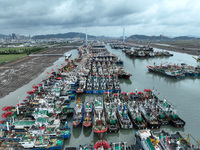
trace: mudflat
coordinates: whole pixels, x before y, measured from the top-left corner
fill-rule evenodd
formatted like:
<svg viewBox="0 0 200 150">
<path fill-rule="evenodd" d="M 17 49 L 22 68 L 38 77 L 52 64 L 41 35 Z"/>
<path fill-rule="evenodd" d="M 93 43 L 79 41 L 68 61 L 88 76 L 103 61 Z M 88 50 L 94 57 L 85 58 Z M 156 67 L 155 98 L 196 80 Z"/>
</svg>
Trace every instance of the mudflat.
<svg viewBox="0 0 200 150">
<path fill-rule="evenodd" d="M 182 41 L 170 42 L 154 43 L 139 45 L 137 42 L 139 41 L 127 41 L 126 43 L 128 44 L 140 46 L 146 46 L 150 45 L 150 47 L 157 48 L 164 50 L 172 51 L 182 53 L 186 53 L 192 55 L 196 55 L 196 56 L 200 55 L 200 42 L 199 40 L 195 40 L 193 41 Z"/>
<path fill-rule="evenodd" d="M 39 75 L 48 67 L 52 65 L 57 60 L 62 56 L 60 55 L 53 55 L 49 56 L 43 55 L 45 56 L 27 56 L 15 61 L 10 62 L 0 66 L 0 98 L 1 98 L 9 94 L 9 93 L 14 91 L 24 85 L 28 83 Z M 63 54 L 71 50 L 77 48 L 75 47 L 58 47 L 54 48 L 51 48 L 46 50 L 42 52 L 39 53 L 41 54 Z"/>
</svg>

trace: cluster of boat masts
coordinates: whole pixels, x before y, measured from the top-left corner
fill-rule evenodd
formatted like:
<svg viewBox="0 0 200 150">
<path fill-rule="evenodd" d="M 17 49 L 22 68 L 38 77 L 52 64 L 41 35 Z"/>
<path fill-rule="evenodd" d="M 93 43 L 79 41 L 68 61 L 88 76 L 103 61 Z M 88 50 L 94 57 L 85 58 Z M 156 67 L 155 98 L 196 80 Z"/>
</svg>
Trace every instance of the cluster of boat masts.
<svg viewBox="0 0 200 150">
<path fill-rule="evenodd" d="M 173 56 L 173 54 L 172 54 L 167 51 L 154 51 L 152 47 L 146 46 L 141 47 L 134 45 L 136 46 L 124 44 L 123 45 L 119 44 L 110 44 L 111 48 L 118 49 L 122 49 L 122 51 L 126 53 L 127 56 L 132 57 L 140 57 L 138 58 L 142 57 L 140 58 L 147 57 L 160 57 L 164 56 L 166 57 Z"/>
<path fill-rule="evenodd" d="M 73 118 L 73 125 L 77 126 L 83 122 L 83 126 L 88 127 L 93 125 L 93 131 L 96 133 L 103 133 L 107 131 L 110 132 L 118 132 L 120 128 L 125 129 L 130 129 L 134 127 L 137 129 L 152 128 L 150 129 L 158 128 L 162 125 L 170 124 L 171 125 L 178 128 L 184 127 L 185 123 L 177 114 L 174 106 L 164 99 L 165 100 L 161 100 L 149 89 L 145 89 L 144 92 L 135 92 L 128 93 L 124 92 L 111 94 L 110 92 L 105 92 L 103 97 L 98 96 L 93 99 L 86 98 L 85 103 L 83 103 L 79 98 L 75 106 Z"/>
<path fill-rule="evenodd" d="M 178 79 L 183 78 L 190 76 L 193 76 L 198 77 L 200 74 L 200 66 L 196 66 L 196 67 L 188 65 L 187 65 L 184 63 L 180 64 L 182 65 L 173 64 L 175 65 L 166 64 L 162 65 L 164 64 L 158 65 L 160 66 L 154 64 L 154 66 L 147 66 L 148 70 L 151 72 L 153 72 L 164 75 L 174 78 Z"/>
<path fill-rule="evenodd" d="M 115 55 L 111 55 L 105 48 L 100 48 L 101 52 L 97 53 L 96 52 L 97 48 L 94 46 L 89 49 L 85 50 L 87 49 L 81 47 L 79 50 L 79 57 L 80 59 L 75 62 L 72 62 L 72 67 L 69 67 L 63 66 L 61 70 L 61 75 L 65 78 L 67 78 L 66 81 L 67 84 L 73 84 L 73 90 L 77 93 L 91 93 L 96 94 L 101 93 L 101 94 L 107 91 L 110 92 L 120 92 L 121 90 L 120 85 L 119 78 L 124 78 L 129 79 L 132 74 L 127 73 L 122 66 L 117 66 L 117 64 L 123 64 L 123 61 L 116 56 Z"/>
<path fill-rule="evenodd" d="M 65 88 L 65 84 L 61 81 L 61 77 L 56 77 L 54 72 L 46 79 L 37 85 L 33 85 L 33 90 L 27 92 L 28 96 L 21 102 L 19 101 L 16 106 L 5 106 L 2 110 L 7 112 L 2 114 L 2 118 L 6 118 L 0 122 L 2 127 L 0 133 L 0 149 L 5 149 L 9 148 L 18 149 L 61 149 L 63 145 L 64 139 L 69 138 L 71 130 L 68 126 L 67 117 L 68 113 L 73 113 L 73 108 L 69 108 L 69 102 L 71 98 L 75 98 L 75 95 L 70 92 Z M 60 93 L 58 96 L 58 92 Z"/>
</svg>

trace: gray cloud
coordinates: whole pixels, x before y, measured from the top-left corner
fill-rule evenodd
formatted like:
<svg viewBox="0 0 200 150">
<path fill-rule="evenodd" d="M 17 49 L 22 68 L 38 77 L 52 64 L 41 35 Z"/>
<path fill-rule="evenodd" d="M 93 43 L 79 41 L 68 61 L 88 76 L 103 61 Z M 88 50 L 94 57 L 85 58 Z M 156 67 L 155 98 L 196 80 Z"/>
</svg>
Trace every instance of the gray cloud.
<svg viewBox="0 0 200 150">
<path fill-rule="evenodd" d="M 63 33 L 73 31 L 84 32 L 87 26 L 89 34 L 98 35 L 120 36 L 122 33 L 122 28 L 125 27 L 127 36 L 134 34 L 138 34 L 157 35 L 161 34 L 173 36 L 182 35 L 194 35 L 198 36 L 200 32 L 199 26 L 200 20 L 198 17 L 200 12 L 200 0 L 153 0 L 155 1 L 141 0 L 101 0 L 96 1 L 94 0 L 41 0 L 0 0 L 0 33 L 3 34 L 16 33 L 30 35 L 56 33 Z"/>
</svg>

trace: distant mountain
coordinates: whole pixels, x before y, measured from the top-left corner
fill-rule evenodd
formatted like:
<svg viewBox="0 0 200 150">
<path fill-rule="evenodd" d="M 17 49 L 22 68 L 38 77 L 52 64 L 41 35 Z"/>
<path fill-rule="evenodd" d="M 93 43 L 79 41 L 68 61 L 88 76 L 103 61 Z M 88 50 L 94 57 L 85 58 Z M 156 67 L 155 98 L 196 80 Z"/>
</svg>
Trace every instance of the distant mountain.
<svg viewBox="0 0 200 150">
<path fill-rule="evenodd" d="M 200 38 L 185 36 L 180 36 L 172 38 L 161 35 L 159 36 L 154 36 L 140 35 L 133 35 L 129 37 L 125 40 L 148 40 L 153 41 L 151 40 L 156 41 L 166 41 L 181 40 L 191 40 L 198 39 Z"/>
<path fill-rule="evenodd" d="M 0 34 L 0 38 L 7 38 L 9 36 L 7 35 Z"/>
<path fill-rule="evenodd" d="M 186 36 L 179 36 L 177 37 L 172 38 L 175 40 L 193 40 L 198 38 Z"/>
<path fill-rule="evenodd" d="M 128 36 L 127 40 L 169 40 L 170 38 L 165 36 L 159 35 L 161 36 L 154 36 L 140 35 L 133 35 L 129 37 Z"/>
<path fill-rule="evenodd" d="M 56 34 L 52 34 L 42 35 L 38 35 L 32 37 L 35 39 L 43 39 L 58 38 L 79 38 L 77 37 L 81 38 L 85 38 L 86 36 L 86 34 L 82 33 L 72 32 L 68 32 L 70 33 L 66 33 L 60 34 L 62 33 Z M 94 36 L 88 35 L 88 38 L 92 39 L 96 39 L 96 36 Z"/>
</svg>

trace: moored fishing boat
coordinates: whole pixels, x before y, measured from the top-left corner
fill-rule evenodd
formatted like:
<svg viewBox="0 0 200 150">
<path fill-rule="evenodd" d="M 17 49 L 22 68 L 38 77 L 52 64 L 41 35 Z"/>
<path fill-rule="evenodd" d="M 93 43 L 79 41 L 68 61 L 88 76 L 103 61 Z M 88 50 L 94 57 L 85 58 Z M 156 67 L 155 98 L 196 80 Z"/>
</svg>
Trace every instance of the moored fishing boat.
<svg viewBox="0 0 200 150">
<path fill-rule="evenodd" d="M 107 79 L 107 90 L 105 91 L 112 93 L 113 91 L 113 80 L 110 76 L 109 74 L 109 77 Z"/>
<path fill-rule="evenodd" d="M 120 103 L 117 108 L 117 114 L 118 118 L 121 128 L 125 129 L 129 129 L 133 127 L 133 125 L 128 115 L 128 110 L 126 105 L 122 103 Z"/>
<path fill-rule="evenodd" d="M 88 127 L 92 125 L 93 119 L 93 103 L 94 102 L 90 101 L 90 99 L 89 99 L 85 101 L 84 106 L 84 114 L 83 125 L 84 127 Z"/>
<path fill-rule="evenodd" d="M 129 102 L 128 106 L 126 107 L 128 107 L 128 111 L 130 118 L 132 121 L 134 127 L 138 129 L 142 129 L 146 128 L 147 124 L 143 118 L 140 111 L 139 110 L 138 105 L 134 100 L 133 102 Z"/>
<path fill-rule="evenodd" d="M 110 103 L 104 102 L 106 116 L 106 120 L 108 128 L 108 132 L 118 132 L 119 130 L 119 125 L 116 113 L 116 107 L 115 103 L 111 102 Z"/>
<path fill-rule="evenodd" d="M 148 103 L 149 106 L 151 106 L 151 110 L 153 114 L 157 117 L 158 121 L 161 122 L 162 126 L 163 125 L 169 124 L 169 117 L 167 117 L 162 109 L 160 108 L 158 102 L 159 104 L 159 100 L 154 99 L 150 99 Z"/>
<path fill-rule="evenodd" d="M 116 63 L 119 64 L 123 64 L 123 60 L 122 59 L 118 59 Z"/>
<path fill-rule="evenodd" d="M 165 100 L 160 100 L 159 103 L 159 108 L 162 109 L 163 113 L 165 116 L 165 117 L 169 119 L 169 123 L 173 126 L 179 128 L 184 127 L 185 123 L 185 121 L 178 116 L 176 112 L 175 107 L 166 100 L 164 99 Z"/>
<path fill-rule="evenodd" d="M 79 150 L 93 150 L 93 145 L 89 144 L 84 144 L 86 145 L 79 145 Z M 76 150 L 76 149 L 75 148 L 75 150 Z"/>
<path fill-rule="evenodd" d="M 103 133 L 107 131 L 107 126 L 105 118 L 104 108 L 103 103 L 103 99 L 100 97 L 95 97 L 94 104 L 94 116 L 93 127 L 93 131 L 96 133 Z"/>
<path fill-rule="evenodd" d="M 113 85 L 114 89 L 114 93 L 116 93 L 121 92 L 120 83 L 118 78 L 116 76 L 114 79 L 114 85 L 113 83 L 114 87 Z"/>
<path fill-rule="evenodd" d="M 83 115 L 84 109 L 83 102 L 79 99 L 81 98 L 79 98 L 76 103 L 74 108 L 73 119 L 72 117 L 73 123 L 73 125 L 76 127 L 81 123 L 83 119 Z"/>
<path fill-rule="evenodd" d="M 131 78 L 129 77 L 132 76 L 132 74 L 127 73 L 123 70 L 125 69 L 121 67 L 119 69 L 118 76 L 119 78 L 123 78 L 127 79 Z"/>
<path fill-rule="evenodd" d="M 106 86 L 106 77 L 102 76 L 100 79 L 99 93 L 102 94 L 104 93 L 107 87 Z"/>
<path fill-rule="evenodd" d="M 106 91 L 105 93 L 104 91 L 104 102 L 110 102 L 112 100 L 112 96 L 111 93 Z"/>
<path fill-rule="evenodd" d="M 135 136 L 138 144 L 139 144 L 142 149 L 146 150 L 150 150 L 150 149 L 154 150 L 158 149 L 159 150 L 159 147 L 156 147 L 158 143 L 157 139 L 155 142 L 155 145 L 153 145 L 153 144 L 150 139 L 150 138 L 152 135 L 151 131 L 149 130 L 139 130 L 135 132 Z"/>
<path fill-rule="evenodd" d="M 147 126 L 150 128 L 160 128 L 161 124 L 161 122 L 159 122 L 157 118 L 152 112 L 150 107 L 148 106 L 146 105 L 148 104 L 140 104 L 139 107 L 139 109 L 146 122 L 147 122 Z"/>
<path fill-rule="evenodd" d="M 152 66 L 147 66 L 148 70 L 151 72 L 159 73 L 159 74 L 167 76 L 178 79 L 180 78 L 184 78 L 185 76 L 185 75 L 181 69 L 179 67 L 175 66 L 167 65 L 169 66 L 163 66 L 162 64 L 159 66 L 154 66 L 156 65 Z"/>
<path fill-rule="evenodd" d="M 150 130 L 139 130 L 135 132 L 135 136 L 138 144 L 139 144 L 141 149 L 148 150 L 175 150 L 180 149 L 180 150 L 184 149 L 186 150 L 186 149 L 190 150 L 191 149 L 195 149 L 189 141 L 189 136 L 188 138 L 184 138 L 181 134 L 177 132 L 178 133 L 170 133 L 166 132 L 163 130 L 160 132 L 154 133 Z"/>
<path fill-rule="evenodd" d="M 124 92 L 121 92 L 121 99 L 123 103 L 124 101 L 124 103 L 129 101 L 128 93 Z"/>
<path fill-rule="evenodd" d="M 79 82 L 79 87 L 76 91 L 76 93 L 84 93 L 85 92 L 86 84 L 86 78 L 84 77 L 82 77 Z"/>
<path fill-rule="evenodd" d="M 117 143 L 111 142 L 110 144 L 111 150 L 127 150 L 131 149 L 127 146 L 127 142 L 115 142 Z"/>
<path fill-rule="evenodd" d="M 98 76 L 94 76 L 93 79 L 93 89 L 92 90 L 93 94 L 98 94 L 99 92 L 99 77 Z"/>
<path fill-rule="evenodd" d="M 92 77 L 90 75 L 87 80 L 87 83 L 85 92 L 88 93 L 92 93 Z"/>
<path fill-rule="evenodd" d="M 60 150 L 62 148 L 63 144 L 63 139 L 58 137 L 54 138 L 56 137 L 42 136 L 37 136 L 29 134 L 23 136 L 19 143 L 20 143 L 23 148 L 28 149 L 50 149 L 48 150 L 52 149 L 53 150 L 53 149 Z"/>
<path fill-rule="evenodd" d="M 96 142 L 93 148 L 94 150 L 98 150 L 100 149 L 103 150 L 101 149 L 105 150 L 109 150 L 110 149 L 110 145 L 104 140 L 100 140 Z"/>
</svg>

